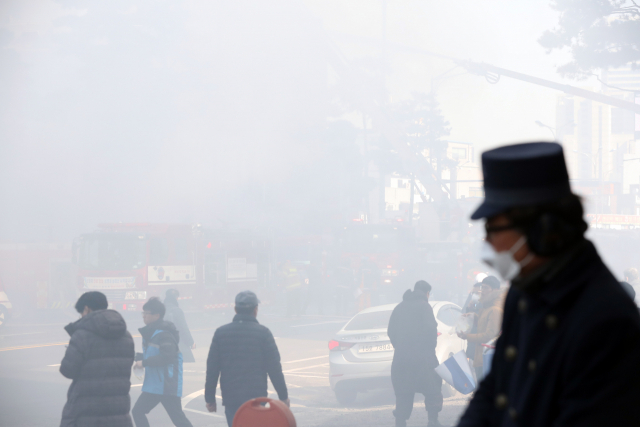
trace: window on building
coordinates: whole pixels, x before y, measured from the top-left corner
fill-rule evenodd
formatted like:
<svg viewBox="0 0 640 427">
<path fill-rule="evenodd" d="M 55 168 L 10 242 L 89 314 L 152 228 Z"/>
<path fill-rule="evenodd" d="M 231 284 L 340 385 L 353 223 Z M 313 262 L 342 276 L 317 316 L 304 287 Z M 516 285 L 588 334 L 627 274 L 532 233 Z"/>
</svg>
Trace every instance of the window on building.
<svg viewBox="0 0 640 427">
<path fill-rule="evenodd" d="M 625 109 L 619 108 L 611 108 L 611 134 L 633 134 L 635 121 L 634 113 Z"/>
<path fill-rule="evenodd" d="M 469 190 L 469 197 L 484 197 L 483 187 L 470 187 Z"/>
<path fill-rule="evenodd" d="M 452 147 L 452 158 L 455 160 L 467 159 L 467 148 L 463 147 Z"/>
</svg>

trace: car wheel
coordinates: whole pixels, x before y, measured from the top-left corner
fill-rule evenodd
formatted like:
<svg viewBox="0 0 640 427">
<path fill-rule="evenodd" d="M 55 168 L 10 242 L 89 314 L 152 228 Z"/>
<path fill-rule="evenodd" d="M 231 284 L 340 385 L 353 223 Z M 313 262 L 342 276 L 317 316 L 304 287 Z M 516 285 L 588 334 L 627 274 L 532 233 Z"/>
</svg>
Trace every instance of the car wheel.
<svg viewBox="0 0 640 427">
<path fill-rule="evenodd" d="M 357 390 L 353 388 L 342 386 L 343 387 L 337 386 L 335 392 L 336 398 L 339 403 L 344 406 L 352 405 L 356 401 L 357 395 Z"/>
<path fill-rule="evenodd" d="M 1 304 L 0 305 L 0 328 L 5 324 L 8 317 L 8 312 L 5 306 Z"/>
</svg>

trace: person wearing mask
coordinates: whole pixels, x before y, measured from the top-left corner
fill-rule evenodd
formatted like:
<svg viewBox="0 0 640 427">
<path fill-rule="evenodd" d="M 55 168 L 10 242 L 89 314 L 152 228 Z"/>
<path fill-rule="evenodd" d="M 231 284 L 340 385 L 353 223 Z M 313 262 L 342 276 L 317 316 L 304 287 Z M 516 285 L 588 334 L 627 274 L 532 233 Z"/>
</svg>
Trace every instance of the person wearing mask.
<svg viewBox="0 0 640 427">
<path fill-rule="evenodd" d="M 183 380 L 182 375 L 182 357 L 179 351 L 179 334 L 174 324 L 164 320 L 166 309 L 163 303 L 157 297 L 152 297 L 143 306 L 143 320 L 146 326 L 139 329 L 143 343 L 143 349 L 142 360 L 137 361 L 134 368 L 139 369 L 144 367 L 145 373 L 142 391 L 132 410 L 133 419 L 137 427 L 150 427 L 146 415 L 161 402 L 174 425 L 180 427 L 191 427 L 192 425 L 184 413 L 181 402 Z"/>
<path fill-rule="evenodd" d="M 415 393 L 420 393 L 424 395 L 424 404 L 428 414 L 429 426 L 434 427 L 440 426 L 438 417 L 443 405 L 443 396 L 441 392 L 442 380 L 434 370 L 439 364 L 435 351 L 437 343 L 437 323 L 431 306 L 428 301 L 432 286 L 425 281 L 417 281 L 414 286 L 414 291 L 408 290 L 404 293 L 402 301 L 394 309 L 390 318 L 387 332 L 394 349 L 394 354 L 391 369 L 391 378 L 396 398 L 396 407 L 393 412 L 396 427 L 405 427 L 412 412 Z"/>
<path fill-rule="evenodd" d="M 64 327 L 71 337 L 59 370 L 63 376 L 72 380 L 68 393 L 68 398 L 62 413 L 61 427 L 91 426 L 106 425 L 116 427 L 132 427 L 132 421 L 130 415 L 130 384 L 131 366 L 134 360 L 135 351 L 133 338 L 127 330 L 125 321 L 117 311 L 107 309 L 108 305 L 106 296 L 102 292 L 90 291 L 81 295 L 75 306 L 76 311 L 81 314 L 82 318 Z"/>
<path fill-rule="evenodd" d="M 463 306 L 463 313 L 479 313 L 481 308 L 480 301 L 482 281 L 474 283 L 470 292 Z"/>
<path fill-rule="evenodd" d="M 268 328 L 259 324 L 257 317 L 259 301 L 254 292 L 244 290 L 235 297 L 235 315 L 232 322 L 217 329 L 213 337 L 207 361 L 205 392 L 206 407 L 211 412 L 217 412 L 216 393 L 217 386 L 220 379 L 221 395 L 228 426 L 231 427 L 236 413 L 240 406 L 247 401 L 254 398 L 268 396 L 267 387 L 267 377 L 269 377 L 280 400 L 289 405 L 288 392 L 281 366 L 279 352 L 274 337 Z"/>
<path fill-rule="evenodd" d="M 178 303 L 179 291 L 174 289 L 167 290 L 164 302 L 166 309 L 164 320 L 173 323 L 178 331 L 180 339 L 179 342 L 179 349 L 182 356 L 183 363 L 192 363 L 196 361 L 191 350 L 197 348 L 189 329 L 183 310 L 180 308 Z"/>
<path fill-rule="evenodd" d="M 473 364 L 478 382 L 483 378 L 483 344 L 487 343 L 498 336 L 500 329 L 503 312 L 502 305 L 502 293 L 499 280 L 494 276 L 489 276 L 485 278 L 481 284 L 481 291 L 479 302 L 481 308 L 478 315 L 474 313 L 469 315 L 474 317 L 474 324 L 477 325 L 476 332 L 469 333 L 459 332 L 458 336 L 463 339 L 467 340 L 470 345 L 474 345 Z"/>
<path fill-rule="evenodd" d="M 485 199 L 472 215 L 472 219 L 485 219 L 485 236 L 482 259 L 511 284 L 505 301 L 502 325 L 489 373 L 480 384 L 459 422 L 458 427 L 484 427 L 526 425 L 532 427 L 563 426 L 640 426 L 640 411 L 636 408 L 640 397 L 640 315 L 638 309 L 602 261 L 593 244 L 584 237 L 587 226 L 580 197 L 572 194 L 562 148 L 557 143 L 537 142 L 505 146 L 482 153 Z"/>
</svg>

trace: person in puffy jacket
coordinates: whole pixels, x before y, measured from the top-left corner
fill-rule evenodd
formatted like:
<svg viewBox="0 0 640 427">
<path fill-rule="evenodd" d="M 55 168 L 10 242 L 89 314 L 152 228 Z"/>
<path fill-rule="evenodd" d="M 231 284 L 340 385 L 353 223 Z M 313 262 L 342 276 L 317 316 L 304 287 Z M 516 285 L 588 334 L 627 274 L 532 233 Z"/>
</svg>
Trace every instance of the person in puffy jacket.
<svg viewBox="0 0 640 427">
<path fill-rule="evenodd" d="M 64 327 L 71 338 L 60 367 L 61 374 L 73 380 L 68 391 L 68 399 L 62 414 L 61 427 L 105 426 L 114 427 L 133 427 L 130 415 L 130 375 L 135 353 L 133 338 L 127 330 L 125 321 L 119 313 L 113 310 L 107 310 L 108 304 L 106 296 L 100 292 L 93 291 L 84 293 L 76 303 L 75 308 L 82 316 L 79 320 Z"/>
<path fill-rule="evenodd" d="M 179 350 L 179 334 L 173 323 L 163 320 L 166 310 L 164 304 L 156 297 L 150 299 L 143 305 L 143 319 L 146 326 L 139 329 L 143 342 L 143 349 L 142 360 L 136 362 L 135 368 L 145 367 L 145 376 L 141 394 L 132 410 L 133 418 L 137 427 L 148 427 L 149 425 L 146 415 L 161 402 L 175 426 L 182 427 L 191 427 L 192 425 L 183 412 L 181 403 L 182 389 L 182 356 Z"/>
</svg>

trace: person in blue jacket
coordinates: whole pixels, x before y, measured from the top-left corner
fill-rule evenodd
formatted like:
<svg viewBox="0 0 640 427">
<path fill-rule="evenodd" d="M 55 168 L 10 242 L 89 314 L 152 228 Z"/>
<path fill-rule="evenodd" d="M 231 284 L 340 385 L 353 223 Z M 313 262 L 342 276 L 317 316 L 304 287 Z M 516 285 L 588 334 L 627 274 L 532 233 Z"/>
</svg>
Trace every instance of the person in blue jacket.
<svg viewBox="0 0 640 427">
<path fill-rule="evenodd" d="M 182 389 L 182 356 L 179 350 L 179 334 L 174 324 L 163 320 L 166 309 L 163 303 L 157 298 L 151 298 L 143 305 L 143 319 L 146 326 L 139 329 L 143 342 L 143 349 L 142 360 L 136 362 L 135 368 L 145 368 L 145 374 L 142 393 L 136 402 L 132 410 L 132 417 L 137 427 L 149 427 L 146 415 L 161 402 L 175 426 L 182 427 L 193 427 L 183 411 L 181 403 Z"/>
</svg>

